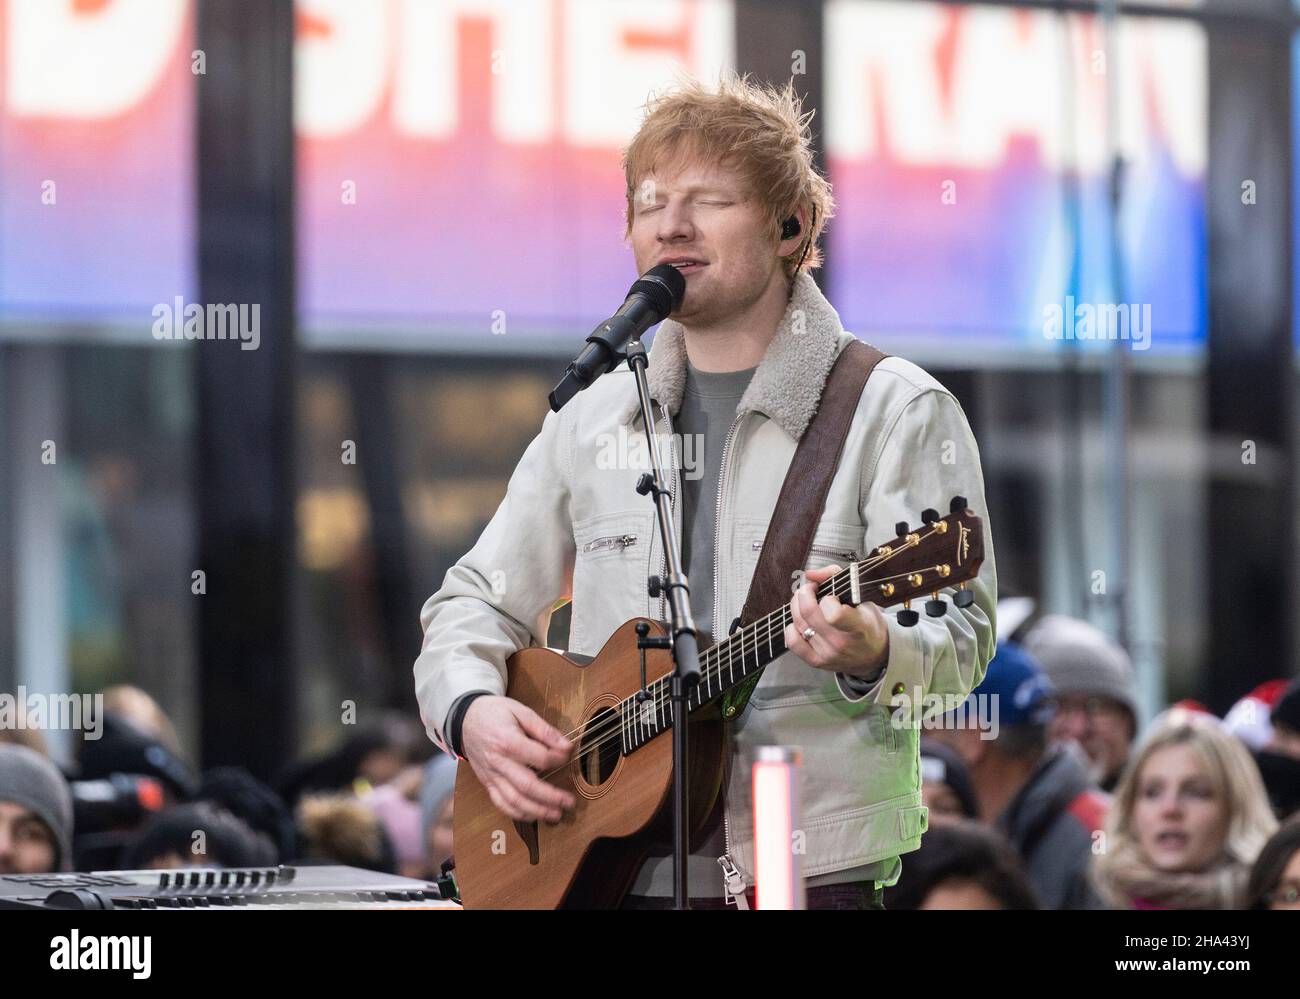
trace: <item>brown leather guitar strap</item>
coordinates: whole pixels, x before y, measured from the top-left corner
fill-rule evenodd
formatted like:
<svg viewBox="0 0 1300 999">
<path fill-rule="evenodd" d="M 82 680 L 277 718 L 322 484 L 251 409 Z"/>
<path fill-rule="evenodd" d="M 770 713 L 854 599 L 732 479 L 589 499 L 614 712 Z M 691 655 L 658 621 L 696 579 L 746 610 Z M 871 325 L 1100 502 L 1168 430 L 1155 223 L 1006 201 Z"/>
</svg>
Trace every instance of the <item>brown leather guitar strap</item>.
<svg viewBox="0 0 1300 999">
<path fill-rule="evenodd" d="M 816 413 L 798 444 L 782 486 L 766 535 L 739 622 L 742 627 L 788 603 L 791 598 L 791 572 L 804 567 L 861 393 L 873 369 L 887 355 L 865 342 L 856 339 L 840 352 L 829 375 Z M 723 696 L 723 718 L 739 717 L 761 675 L 761 669 Z"/>
</svg>

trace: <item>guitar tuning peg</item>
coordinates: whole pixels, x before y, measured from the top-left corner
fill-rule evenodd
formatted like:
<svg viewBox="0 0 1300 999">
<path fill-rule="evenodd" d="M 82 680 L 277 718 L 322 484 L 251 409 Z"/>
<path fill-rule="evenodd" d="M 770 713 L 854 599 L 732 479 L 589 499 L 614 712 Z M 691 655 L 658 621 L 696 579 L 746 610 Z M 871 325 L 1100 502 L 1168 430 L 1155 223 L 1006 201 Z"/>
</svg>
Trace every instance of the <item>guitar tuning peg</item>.
<svg viewBox="0 0 1300 999">
<path fill-rule="evenodd" d="M 905 537 L 910 532 L 907 524 L 904 520 L 896 523 L 895 527 L 896 533 L 898 537 Z"/>
<path fill-rule="evenodd" d="M 922 520 L 924 524 L 928 525 L 940 519 L 940 516 L 937 511 L 932 508 L 928 508 L 922 512 Z"/>
<path fill-rule="evenodd" d="M 946 602 L 939 598 L 939 594 L 935 593 L 931 595 L 931 599 L 925 603 L 925 609 L 928 616 L 936 618 L 946 615 L 947 606 Z"/>
<path fill-rule="evenodd" d="M 897 621 L 901 626 L 910 628 L 916 625 L 919 621 L 919 614 L 915 611 L 910 609 L 910 601 L 903 601 L 903 608 L 897 613 Z"/>
<path fill-rule="evenodd" d="M 967 589 L 965 582 L 959 583 L 958 592 L 954 595 L 953 602 L 959 608 L 966 608 L 972 605 L 974 601 L 974 597 L 973 592 Z"/>
<path fill-rule="evenodd" d="M 950 502 L 950 513 L 960 513 L 965 511 L 969 505 L 966 497 L 960 496 L 954 496 Z"/>
</svg>

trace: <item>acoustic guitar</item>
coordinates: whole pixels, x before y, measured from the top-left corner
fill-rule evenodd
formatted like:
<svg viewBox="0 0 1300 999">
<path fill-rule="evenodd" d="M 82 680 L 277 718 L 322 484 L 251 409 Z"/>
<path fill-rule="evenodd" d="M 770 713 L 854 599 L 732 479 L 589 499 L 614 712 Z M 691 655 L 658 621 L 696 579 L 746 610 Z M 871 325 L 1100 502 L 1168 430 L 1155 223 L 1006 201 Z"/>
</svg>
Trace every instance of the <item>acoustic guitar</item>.
<svg viewBox="0 0 1300 999">
<path fill-rule="evenodd" d="M 668 649 L 638 649 L 638 626 L 651 637 L 667 637 L 668 625 L 648 618 L 633 618 L 620 626 L 591 660 L 542 648 L 523 649 L 509 658 L 507 696 L 527 705 L 576 744 L 569 763 L 540 776 L 573 794 L 578 804 L 557 824 L 514 821 L 496 809 L 470 765 L 458 767 L 454 803 L 455 876 L 465 908 L 616 908 L 631 885 L 652 844 L 672 842 L 672 739 L 660 738 L 672 728 L 670 682 L 673 665 Z M 910 627 L 920 620 L 911 600 L 927 596 L 926 614 L 941 617 L 948 607 L 938 591 L 956 586 L 953 603 L 966 608 L 975 598 L 965 584 L 977 575 L 983 559 L 982 523 L 957 496 L 947 517 L 925 510 L 920 528 L 897 524 L 897 537 L 819 584 L 818 598 L 832 594 L 845 604 L 903 605 L 896 619 Z M 723 785 L 730 726 L 718 706 L 723 695 L 785 652 L 784 629 L 792 621 L 788 602 L 714 644 L 710 635 L 699 636 L 701 681 L 689 694 L 688 748 L 692 850 L 700 845 L 700 834 Z"/>
</svg>

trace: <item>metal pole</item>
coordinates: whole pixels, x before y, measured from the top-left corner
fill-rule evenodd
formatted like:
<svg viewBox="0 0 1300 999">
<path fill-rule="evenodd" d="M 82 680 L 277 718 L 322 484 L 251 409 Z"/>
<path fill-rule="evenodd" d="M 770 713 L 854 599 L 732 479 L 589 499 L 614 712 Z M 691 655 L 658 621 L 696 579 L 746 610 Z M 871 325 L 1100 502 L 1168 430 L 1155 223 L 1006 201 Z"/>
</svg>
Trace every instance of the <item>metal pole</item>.
<svg viewBox="0 0 1300 999">
<path fill-rule="evenodd" d="M 1107 592 L 1114 614 L 1115 638 L 1125 648 L 1131 650 L 1129 556 L 1131 508 L 1131 489 L 1128 448 L 1129 362 L 1128 341 L 1117 337 L 1113 340 L 1103 385 L 1110 514 L 1108 520 L 1111 530 L 1111 576 L 1107 581 Z M 1120 225 L 1124 165 L 1119 142 L 1119 105 L 1117 32 L 1118 28 L 1117 0 L 1101 0 L 1103 31 L 1105 40 L 1107 101 L 1106 140 L 1110 165 L 1109 188 L 1110 282 L 1115 305 L 1124 306 L 1126 293 Z"/>
</svg>

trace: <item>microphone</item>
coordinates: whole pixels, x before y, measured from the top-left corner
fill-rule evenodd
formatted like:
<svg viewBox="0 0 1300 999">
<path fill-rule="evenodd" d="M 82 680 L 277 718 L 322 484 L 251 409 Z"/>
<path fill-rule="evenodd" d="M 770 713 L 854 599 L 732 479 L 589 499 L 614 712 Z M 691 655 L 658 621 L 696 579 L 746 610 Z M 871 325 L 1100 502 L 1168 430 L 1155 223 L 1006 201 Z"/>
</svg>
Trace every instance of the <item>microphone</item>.
<svg viewBox="0 0 1300 999">
<path fill-rule="evenodd" d="M 568 366 L 564 377 L 548 396 L 552 411 L 558 411 L 580 391 L 590 386 L 599 376 L 612 370 L 623 358 L 622 350 L 629 341 L 639 337 L 646 329 L 660 322 L 680 305 L 685 291 L 685 279 L 673 265 L 660 264 L 647 272 L 633 284 L 623 304 L 613 316 L 600 324 L 586 340 L 587 345 Z"/>
</svg>

